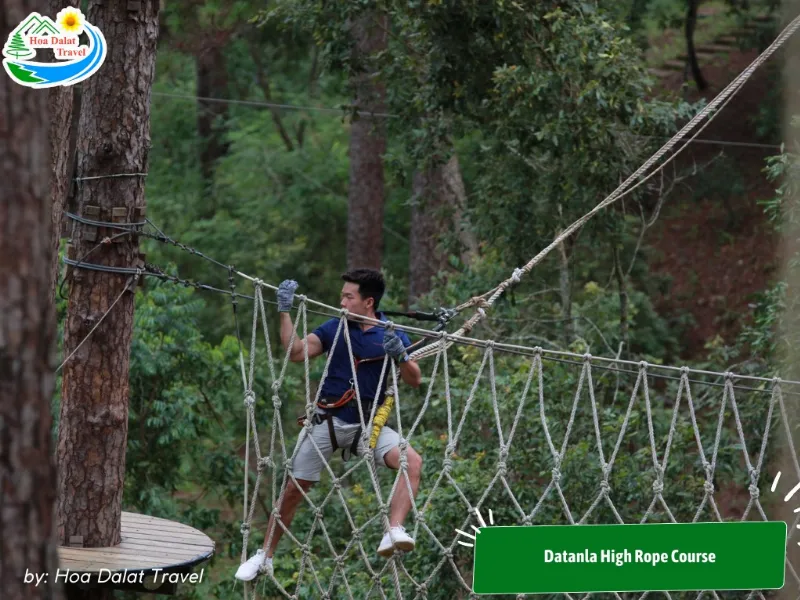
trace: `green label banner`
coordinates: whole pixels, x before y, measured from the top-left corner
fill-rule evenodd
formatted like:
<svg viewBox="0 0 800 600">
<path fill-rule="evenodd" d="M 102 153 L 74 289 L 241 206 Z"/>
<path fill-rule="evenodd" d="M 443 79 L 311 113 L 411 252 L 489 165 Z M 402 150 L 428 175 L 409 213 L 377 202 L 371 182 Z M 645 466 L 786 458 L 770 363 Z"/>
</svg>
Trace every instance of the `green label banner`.
<svg viewBox="0 0 800 600">
<path fill-rule="evenodd" d="M 483 527 L 475 537 L 473 591 L 478 594 L 518 594 L 643 591 L 746 590 L 780 589 L 784 585 L 787 526 L 783 521 L 770 522 L 718 522 L 681 524 L 586 525 L 507 527 Z"/>
</svg>

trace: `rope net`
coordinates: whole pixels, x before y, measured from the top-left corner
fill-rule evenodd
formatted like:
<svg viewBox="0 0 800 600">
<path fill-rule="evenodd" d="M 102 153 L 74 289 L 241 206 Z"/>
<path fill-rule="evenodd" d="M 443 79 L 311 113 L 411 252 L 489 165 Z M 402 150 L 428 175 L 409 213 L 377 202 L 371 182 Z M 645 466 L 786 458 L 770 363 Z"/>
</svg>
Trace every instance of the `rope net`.
<svg viewBox="0 0 800 600">
<path fill-rule="evenodd" d="M 791 458 L 791 472 L 784 473 L 784 481 L 800 480 L 786 399 L 798 395 L 792 382 L 621 361 L 515 346 L 516 351 L 488 340 L 479 346 L 464 338 L 440 332 L 433 343 L 433 359 L 423 364 L 423 385 L 416 391 L 399 381 L 394 363 L 383 361 L 381 379 L 395 399 L 390 423 L 401 437 L 399 471 L 378 467 L 368 445 L 377 406 L 360 411 L 363 427 L 358 454 L 345 463 L 337 456 L 327 463 L 321 481 L 304 496 L 290 530 L 279 519 L 281 493 L 292 474 L 297 437 L 308 436 L 319 393 L 316 371 L 324 360 L 310 361 L 305 344 L 301 380 L 288 372 L 289 352 L 274 352 L 262 289 L 266 285 L 256 279 L 248 366 L 241 362 L 248 427 L 243 524 L 243 561 L 270 532 L 265 513 L 254 521 L 257 506 L 274 515 L 284 534 L 275 554 L 275 573 L 244 585 L 244 598 L 383 598 L 478 598 L 471 592 L 473 549 L 460 545 L 456 528 L 469 532 L 471 525 L 480 526 L 491 509 L 494 525 L 675 522 L 762 520 L 784 499 L 769 493 L 771 464 L 782 450 Z M 411 494 L 407 455 L 410 444 L 424 459 L 422 482 L 404 525 L 417 542 L 415 551 L 382 558 L 375 551 L 389 524 L 389 505 L 401 485 Z M 765 597 L 761 591 L 663 593 L 668 597 Z M 308 336 L 307 298 L 300 296 L 294 320 L 296 336 Z M 287 405 L 303 403 L 307 424 L 283 427 Z M 345 311 L 340 311 L 339 326 L 332 348 L 343 335 L 355 371 Z M 800 577 L 787 559 L 787 582 L 800 586 Z M 257 378 L 257 367 L 266 362 L 269 381 Z M 319 381 L 325 379 L 333 352 L 328 353 Z M 800 518 L 798 514 L 788 531 L 790 545 Z M 647 595 L 609 594 L 617 599 Z"/>
</svg>

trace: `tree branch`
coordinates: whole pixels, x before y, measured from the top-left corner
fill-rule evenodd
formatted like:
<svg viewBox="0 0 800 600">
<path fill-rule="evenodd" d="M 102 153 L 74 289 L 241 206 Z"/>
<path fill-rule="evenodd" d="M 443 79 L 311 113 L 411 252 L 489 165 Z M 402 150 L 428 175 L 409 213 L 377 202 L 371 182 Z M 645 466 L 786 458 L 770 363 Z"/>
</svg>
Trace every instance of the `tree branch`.
<svg viewBox="0 0 800 600">
<path fill-rule="evenodd" d="M 256 76 L 257 82 L 267 102 L 271 102 L 272 98 L 271 91 L 263 63 L 257 49 L 252 41 L 248 41 L 247 46 L 256 68 Z M 294 149 L 294 144 L 283 123 L 278 109 L 274 107 L 269 107 L 273 122 L 278 132 L 286 147 L 287 151 L 292 152 Z"/>
</svg>

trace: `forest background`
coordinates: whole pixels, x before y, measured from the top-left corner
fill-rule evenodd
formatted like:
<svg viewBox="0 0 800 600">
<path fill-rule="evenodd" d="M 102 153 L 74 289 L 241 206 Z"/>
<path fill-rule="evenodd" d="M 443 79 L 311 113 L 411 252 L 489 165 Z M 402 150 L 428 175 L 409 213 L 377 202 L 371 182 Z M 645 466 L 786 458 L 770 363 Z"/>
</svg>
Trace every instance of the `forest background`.
<svg viewBox="0 0 800 600">
<path fill-rule="evenodd" d="M 381 306 L 394 309 L 452 307 L 498 284 L 612 190 L 772 40 L 784 18 L 776 2 L 649 0 L 581 2 L 429 1 L 401 2 L 282 0 L 268 3 L 167 0 L 162 6 L 152 107 L 152 141 L 146 185 L 147 216 L 174 240 L 265 281 L 298 280 L 301 293 L 335 305 L 346 267 L 382 267 L 390 285 Z M 781 231 L 794 220 L 793 138 L 783 130 L 783 56 L 758 73 L 728 108 L 665 174 L 590 222 L 504 297 L 477 332 L 481 337 L 604 356 L 770 376 L 780 370 L 782 351 L 796 342 L 786 331 L 788 282 L 778 251 Z M 202 585 L 180 587 L 180 598 L 238 598 L 231 579 L 242 552 L 240 526 L 245 435 L 237 329 L 230 297 L 150 279 L 137 292 L 130 376 L 129 430 L 123 509 L 190 523 L 212 536 L 218 547 Z M 653 497 L 644 409 L 636 407 L 612 488 L 624 491 L 623 517 L 636 520 Z M 527 505 L 534 506 L 553 468 L 531 414 L 508 463 Z M 482 422 L 476 409 L 452 473 L 467 494 L 478 496 L 487 483 L 486 463 L 498 453 L 492 425 Z M 176 277 L 228 289 L 228 273 L 174 245 L 144 241 L 147 260 Z M 564 463 L 565 491 L 577 512 L 589 506 L 599 479 L 588 421 Z M 669 473 L 665 495 L 679 520 L 694 517 L 704 478 L 682 424 L 686 443 Z M 748 480 L 735 430 L 721 444 L 718 479 L 725 518 L 741 518 Z M 435 480 L 446 444 L 445 406 L 435 396 L 416 441 L 426 461 L 423 480 Z M 555 428 L 563 433 L 579 369 L 556 365 L 549 386 Z M 293 442 L 295 416 L 303 411 L 301 370 L 291 367 L 284 385 L 282 418 Z M 509 393 L 504 414 L 512 412 L 525 378 L 515 357 L 498 357 L 498 384 Z M 758 394 L 739 402 L 752 454 L 759 447 L 766 404 Z M 444 536 L 464 511 L 452 489 L 438 497 L 429 523 Z M 358 515 L 373 515 L 376 502 L 364 474 L 347 481 L 348 508 Z M 618 429 L 626 399 L 618 400 L 619 382 L 599 381 L 608 432 Z M 461 347 L 451 366 L 462 400 L 481 355 Z M 298 580 L 299 550 L 284 540 L 275 575 L 291 591 Z M 444 569 L 427 597 L 464 597 L 454 574 Z M 351 535 L 339 506 L 324 515 L 332 538 L 345 543 Z M 674 386 L 668 382 L 658 389 L 656 422 L 669 421 Z M 265 369 L 260 369 L 257 415 L 272 415 Z M 357 598 L 371 585 L 354 560 L 349 578 Z M 491 502 L 499 521 L 510 524 L 519 518 L 500 496 Z M 407 559 L 410 568 L 429 571 L 436 557 L 419 551 Z M 239 300 L 240 332 L 248 348 L 250 303 Z M 540 513 L 541 522 L 566 522 L 557 501 Z M 470 580 L 471 555 L 465 550 L 455 558 L 461 575 Z M 263 532 L 269 503 L 265 494 L 253 525 Z M 316 597 L 316 587 L 308 578 L 299 588 L 299 597 Z M 301 508 L 294 527 L 307 531 L 312 516 Z M 413 415 L 421 400 L 409 392 L 403 410 Z M 698 406 L 719 406 L 719 393 L 699 397 Z M 65 293 L 59 296 L 60 323 L 66 313 Z M 475 406 L 489 411 L 489 398 L 481 395 Z M 320 557 L 320 571 L 329 575 L 333 566 Z M 610 522 L 608 511 L 599 510 L 595 522 Z M 56 436 L 60 397 L 53 399 Z M 629 392 L 636 378 L 621 383 Z"/>
</svg>

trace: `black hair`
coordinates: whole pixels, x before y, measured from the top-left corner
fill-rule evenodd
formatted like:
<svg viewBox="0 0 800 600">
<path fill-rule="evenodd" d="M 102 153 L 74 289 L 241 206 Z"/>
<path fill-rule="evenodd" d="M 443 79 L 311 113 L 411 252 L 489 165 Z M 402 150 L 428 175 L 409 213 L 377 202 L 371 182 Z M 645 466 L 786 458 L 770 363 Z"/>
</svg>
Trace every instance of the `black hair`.
<svg viewBox="0 0 800 600">
<path fill-rule="evenodd" d="M 385 281 L 380 271 L 368 268 L 359 268 L 349 270 L 340 276 L 345 282 L 354 283 L 359 286 L 359 293 L 363 299 L 373 298 L 374 302 L 374 309 L 377 313 L 380 301 L 385 291 Z"/>
</svg>

